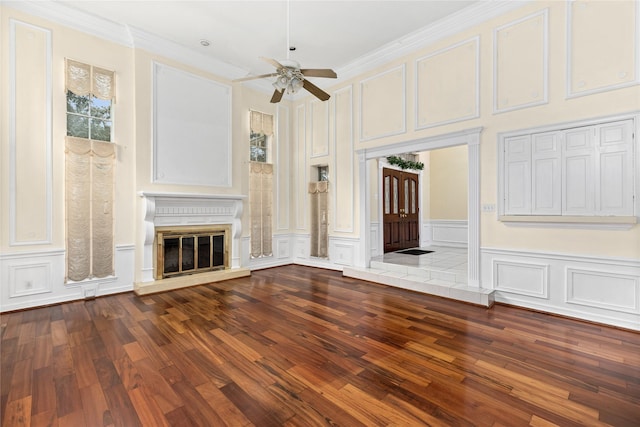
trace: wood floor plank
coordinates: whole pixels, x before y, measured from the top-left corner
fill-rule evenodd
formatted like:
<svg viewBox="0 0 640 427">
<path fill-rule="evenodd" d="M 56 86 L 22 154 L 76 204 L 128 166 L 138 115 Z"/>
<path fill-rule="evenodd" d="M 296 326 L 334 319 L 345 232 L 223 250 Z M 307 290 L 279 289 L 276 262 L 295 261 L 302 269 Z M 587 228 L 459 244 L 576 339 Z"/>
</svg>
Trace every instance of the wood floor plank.
<svg viewBox="0 0 640 427">
<path fill-rule="evenodd" d="M 2 426 L 129 426 L 388 426 L 593 426 L 638 427 L 640 418 L 640 333 L 499 305 L 487 309 L 340 276 L 340 272 L 300 266 L 286 266 L 251 272 L 252 276 L 142 297 L 127 293 L 0 315 L 0 406 Z"/>
</svg>

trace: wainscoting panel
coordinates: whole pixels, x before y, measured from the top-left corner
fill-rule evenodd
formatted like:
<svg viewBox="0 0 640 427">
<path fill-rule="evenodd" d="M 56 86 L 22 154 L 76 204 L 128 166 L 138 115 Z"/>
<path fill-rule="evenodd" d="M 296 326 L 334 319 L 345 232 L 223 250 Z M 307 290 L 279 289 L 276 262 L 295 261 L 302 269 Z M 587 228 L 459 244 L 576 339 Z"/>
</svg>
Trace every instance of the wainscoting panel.
<svg viewBox="0 0 640 427">
<path fill-rule="evenodd" d="M 639 291 L 640 287 L 640 276 L 624 275 L 609 271 L 567 268 L 567 303 L 600 308 L 608 308 L 612 310 L 630 313 L 640 313 Z"/>
<path fill-rule="evenodd" d="M 640 331 L 640 261 L 632 259 L 586 256 L 509 249 L 481 248 L 481 284 L 483 288 L 495 289 L 495 301 L 581 319 Z"/>
<path fill-rule="evenodd" d="M 501 291 L 547 299 L 548 297 L 548 264 L 537 264 L 516 262 L 493 259 L 493 277 L 494 289 Z"/>
<path fill-rule="evenodd" d="M 382 250 L 379 245 L 380 235 L 379 236 L 380 228 L 380 224 L 377 222 L 370 222 L 370 247 L 371 257 L 374 257 L 382 255 Z"/>
<path fill-rule="evenodd" d="M 251 236 L 244 236 L 241 241 L 242 247 L 241 254 L 242 266 L 250 269 L 251 270 L 256 270 L 275 267 L 289 264 L 293 262 L 291 257 L 293 237 L 291 234 L 279 234 L 271 236 L 274 250 L 272 256 L 256 258 L 250 258 L 250 252 Z"/>
<path fill-rule="evenodd" d="M 0 255 L 0 282 L 7 285 L 0 288 L 0 312 L 22 309 L 129 291 L 133 290 L 135 251 L 133 245 L 117 245 L 115 249 L 115 275 L 102 278 L 98 278 L 77 282 L 65 283 L 65 253 L 64 249 L 6 254 Z"/>
<path fill-rule="evenodd" d="M 428 234 L 426 238 L 430 245 L 460 247 L 466 247 L 468 243 L 468 223 L 464 220 L 434 220 L 430 221 L 426 221 L 423 225 L 423 228 Z"/>
<path fill-rule="evenodd" d="M 353 266 L 356 258 L 357 251 L 359 250 L 360 240 L 352 238 L 339 238 L 329 236 L 329 257 L 332 263 L 342 266 Z"/>
</svg>

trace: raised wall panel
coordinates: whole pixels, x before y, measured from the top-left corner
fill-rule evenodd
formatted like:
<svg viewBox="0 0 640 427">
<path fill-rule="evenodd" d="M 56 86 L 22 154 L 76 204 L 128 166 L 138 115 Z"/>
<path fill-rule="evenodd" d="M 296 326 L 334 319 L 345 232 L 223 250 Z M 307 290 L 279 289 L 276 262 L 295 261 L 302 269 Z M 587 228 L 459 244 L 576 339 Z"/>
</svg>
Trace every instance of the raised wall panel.
<svg viewBox="0 0 640 427">
<path fill-rule="evenodd" d="M 624 312 L 635 313 L 640 313 L 640 302 L 639 298 L 640 286 L 640 280 L 638 276 L 622 274 L 612 272 L 571 268 L 567 268 L 566 286 L 566 299 L 567 303 L 607 309 Z"/>
<path fill-rule="evenodd" d="M 165 184 L 196 185 L 222 187 L 231 187 L 231 87 L 181 70 L 158 63 L 154 63 L 153 88 L 153 182 Z"/>
<path fill-rule="evenodd" d="M 479 36 L 464 41 L 421 58 L 416 61 L 416 129 L 421 129 L 469 119 L 479 117 Z"/>
<path fill-rule="evenodd" d="M 11 19 L 9 33 L 9 77 L 10 81 L 9 126 L 9 144 L 10 148 L 9 173 L 10 245 L 49 244 L 52 238 L 52 88 L 52 55 L 51 34 L 49 30 Z"/>
<path fill-rule="evenodd" d="M 575 97 L 640 83 L 639 68 L 639 52 L 638 39 L 640 20 L 640 5 L 635 1 L 606 1 L 581 0 L 568 2 L 567 9 L 567 97 Z"/>
<path fill-rule="evenodd" d="M 575 215 L 592 214 L 594 210 L 594 195 L 595 189 L 593 173 L 594 169 L 593 165 L 594 159 L 592 127 L 586 127 L 566 131 L 563 157 L 562 180 L 562 211 L 564 215 Z"/>
<path fill-rule="evenodd" d="M 307 170 L 306 139 L 306 113 L 305 104 L 300 104 L 296 110 L 296 161 L 297 167 L 294 169 L 297 174 L 295 181 L 295 192 L 297 201 L 296 206 L 296 229 L 306 229 L 307 219 L 307 178 L 306 174 Z"/>
<path fill-rule="evenodd" d="M 277 161 L 276 168 L 276 178 L 277 182 L 276 203 L 277 208 L 276 217 L 276 230 L 289 230 L 289 225 L 290 209 L 291 205 L 290 200 L 290 183 L 289 175 L 291 167 L 290 162 L 291 143 L 289 136 L 289 111 L 288 107 L 278 105 L 276 110 L 277 136 L 277 140 L 275 149 Z"/>
<path fill-rule="evenodd" d="M 354 224 L 354 169 L 353 124 L 353 108 L 352 85 L 334 93 L 335 147 L 333 151 L 335 170 L 330 172 L 334 178 L 335 184 L 333 211 L 334 219 L 334 231 L 343 232 L 353 232 Z"/>
<path fill-rule="evenodd" d="M 596 191 L 596 210 L 601 215 L 633 215 L 633 120 L 626 120 L 597 126 L 598 144 L 599 179 Z"/>
<path fill-rule="evenodd" d="M 494 112 L 498 113 L 547 103 L 548 97 L 548 9 L 539 12 L 494 29 Z"/>
<path fill-rule="evenodd" d="M 534 134 L 531 141 L 532 161 L 532 177 L 531 181 L 532 189 L 532 209 L 531 213 L 534 215 L 561 215 L 561 148 L 559 144 L 559 138 L 560 136 L 558 132 L 549 132 L 551 133 Z"/>
<path fill-rule="evenodd" d="M 530 214 L 531 210 L 531 140 L 529 136 L 506 138 L 504 145 L 505 149 L 504 156 L 505 171 L 504 172 L 504 189 L 506 196 L 505 214 L 509 215 L 526 214 Z"/>
<path fill-rule="evenodd" d="M 311 157 L 325 156 L 329 154 L 329 123 L 328 102 L 316 101 L 315 100 L 310 103 L 311 115 L 311 121 L 310 125 L 311 129 Z"/>
<path fill-rule="evenodd" d="M 495 290 L 541 298 L 548 298 L 549 289 L 548 288 L 549 264 L 539 264 L 501 260 L 493 259 L 493 285 Z"/>
<path fill-rule="evenodd" d="M 379 74 L 362 81 L 360 85 L 360 140 L 365 141 L 392 135 L 400 134 L 406 132 L 406 102 L 405 65 L 401 66 Z"/>
</svg>

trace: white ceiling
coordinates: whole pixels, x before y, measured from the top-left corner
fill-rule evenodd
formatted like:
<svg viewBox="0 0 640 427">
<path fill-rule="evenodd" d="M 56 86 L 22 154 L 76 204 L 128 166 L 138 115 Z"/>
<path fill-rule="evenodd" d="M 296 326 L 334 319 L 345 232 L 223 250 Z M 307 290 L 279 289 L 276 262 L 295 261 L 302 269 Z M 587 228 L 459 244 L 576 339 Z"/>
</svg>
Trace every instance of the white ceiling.
<svg viewBox="0 0 640 427">
<path fill-rule="evenodd" d="M 435 23 L 479 1 L 439 0 L 403 1 L 399 0 L 365 1 L 338 0 L 332 1 L 291 0 L 289 4 L 285 1 L 159 1 L 155 0 L 121 1 L 112 0 L 92 1 L 70 1 L 58 0 L 57 4 L 87 12 L 135 30 L 140 30 L 178 44 L 243 70 L 236 78 L 249 74 L 260 74 L 272 72 L 273 68 L 258 58 L 264 56 L 279 60 L 287 58 L 287 21 L 289 25 L 289 43 L 297 49 L 290 53 L 290 58 L 299 61 L 304 68 L 331 68 L 339 72 L 350 64 Z M 200 43 L 201 38 L 210 41 L 210 46 L 204 48 Z M 288 6 L 290 19 L 286 21 Z"/>
</svg>

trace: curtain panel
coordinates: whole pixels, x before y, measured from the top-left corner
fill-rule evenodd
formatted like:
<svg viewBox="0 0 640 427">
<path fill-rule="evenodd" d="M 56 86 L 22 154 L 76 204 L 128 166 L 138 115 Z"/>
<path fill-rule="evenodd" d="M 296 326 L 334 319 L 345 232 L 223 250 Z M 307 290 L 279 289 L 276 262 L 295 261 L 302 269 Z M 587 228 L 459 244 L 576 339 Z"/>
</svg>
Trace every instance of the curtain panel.
<svg viewBox="0 0 640 427">
<path fill-rule="evenodd" d="M 115 150 L 115 145 L 111 143 L 67 136 L 65 145 L 66 189 L 65 202 L 66 214 L 67 254 L 67 280 L 79 281 L 95 277 L 105 277 L 114 274 L 113 201 Z"/>
<path fill-rule="evenodd" d="M 97 98 L 105 100 L 113 100 L 115 97 L 115 72 L 76 61 L 70 59 L 66 59 L 66 89 L 80 96 L 85 96 L 91 94 Z"/>
<path fill-rule="evenodd" d="M 251 132 L 258 134 L 263 134 L 271 137 L 274 133 L 274 119 L 273 115 L 251 110 L 250 113 L 250 128 Z"/>
<path fill-rule="evenodd" d="M 250 162 L 250 187 L 249 194 L 250 210 L 251 232 L 251 258 L 272 256 L 272 206 L 273 184 L 273 174 L 274 168 L 272 164 L 259 162 Z"/>
<path fill-rule="evenodd" d="M 310 193 L 311 211 L 310 246 L 310 255 L 314 257 L 324 258 L 328 258 L 328 201 L 329 181 L 309 182 L 308 192 Z"/>
</svg>

